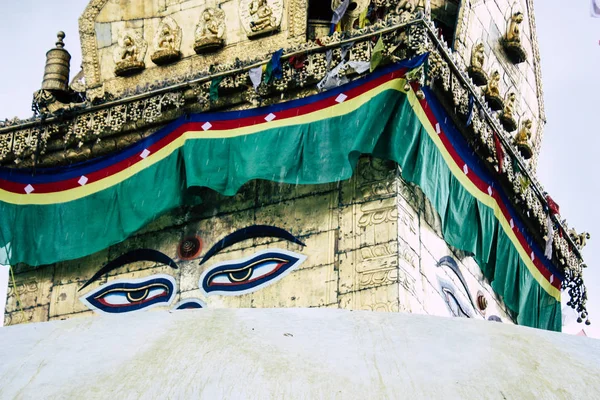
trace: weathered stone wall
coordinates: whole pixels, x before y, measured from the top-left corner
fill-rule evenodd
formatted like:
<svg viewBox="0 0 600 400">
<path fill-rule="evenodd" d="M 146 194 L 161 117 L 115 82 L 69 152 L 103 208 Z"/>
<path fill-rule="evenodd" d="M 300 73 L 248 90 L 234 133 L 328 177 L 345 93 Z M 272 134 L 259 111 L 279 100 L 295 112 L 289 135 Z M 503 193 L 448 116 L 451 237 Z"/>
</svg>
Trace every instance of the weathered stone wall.
<svg viewBox="0 0 600 400">
<path fill-rule="evenodd" d="M 88 257 L 28 271 L 23 267 L 16 269 L 17 290 L 10 286 L 5 325 L 87 316 L 95 314 L 79 298 L 94 289 L 118 279 L 146 278 L 158 273 L 175 277 L 177 294 L 169 307 L 184 299 L 199 298 L 209 307 L 322 307 L 395 312 L 412 312 L 446 316 L 464 313 L 474 318 L 500 317 L 504 322 L 511 322 L 503 305 L 486 282 L 473 259 L 449 248 L 442 239 L 439 217 L 420 191 L 402 180 L 394 163 L 362 158 L 352 179 L 335 184 L 297 186 L 260 181 L 250 182 L 234 197 L 227 198 L 208 191 L 203 194 L 204 205 L 176 210 L 156 220 L 132 238 Z M 266 249 L 284 249 L 307 256 L 306 261 L 284 278 L 253 293 L 230 296 L 204 296 L 199 287 L 201 273 L 220 262 L 238 260 Z M 191 234 L 197 234 L 204 244 L 200 256 L 221 239 L 234 231 L 253 225 L 272 225 L 289 231 L 305 243 L 306 248 L 286 241 L 268 238 L 249 239 L 227 248 L 200 266 L 200 258 L 187 261 L 179 259 L 177 249 L 181 240 Z M 116 269 L 80 292 L 82 285 L 106 263 L 132 250 L 146 248 L 158 250 L 175 260 L 180 269 L 146 262 L 132 263 Z M 447 263 L 439 261 L 450 256 L 463 277 L 465 285 Z M 478 294 L 486 298 L 488 305 L 484 313 L 478 310 Z M 15 304 L 18 293 L 23 311 Z"/>
<path fill-rule="evenodd" d="M 532 0 L 473 0 L 464 4 L 459 15 L 458 32 L 455 43 L 455 47 L 466 65 L 470 65 L 472 49 L 478 43 L 484 43 L 486 58 L 484 68 L 489 75 L 496 70 L 500 72 L 502 77 L 500 88 L 503 98 L 512 91 L 517 94 L 516 113 L 518 119 L 519 129 L 524 119 L 531 119 L 533 123 L 532 136 L 531 141 L 534 154 L 531 167 L 535 170 L 540 149 L 545 119 L 539 49 L 535 27 L 535 19 Z M 524 20 L 520 25 L 521 33 L 520 37 L 522 46 L 527 54 L 527 61 L 514 65 L 507 57 L 501 41 L 507 31 L 511 16 L 518 11 L 524 13 Z"/>
</svg>

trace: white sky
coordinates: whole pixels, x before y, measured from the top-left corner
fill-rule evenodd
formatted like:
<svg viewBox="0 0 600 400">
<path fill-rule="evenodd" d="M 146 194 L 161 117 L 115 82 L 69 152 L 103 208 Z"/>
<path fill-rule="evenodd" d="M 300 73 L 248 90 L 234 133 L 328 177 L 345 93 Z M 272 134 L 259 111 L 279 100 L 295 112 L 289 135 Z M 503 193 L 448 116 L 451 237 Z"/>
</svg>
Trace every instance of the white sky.
<svg viewBox="0 0 600 400">
<path fill-rule="evenodd" d="M 534 3 L 542 61 L 547 122 L 538 171 L 541 182 L 561 208 L 563 218 L 567 218 L 571 227 L 591 232 L 592 237 L 583 253 L 589 267 L 585 276 L 589 294 L 588 308 L 591 312 L 592 327 L 581 326 L 592 336 L 600 338 L 600 216 L 598 205 L 599 183 L 597 175 L 600 171 L 596 163 L 600 144 L 598 125 L 600 110 L 596 96 L 600 94 L 600 79 L 598 73 L 600 66 L 600 19 L 590 18 L 590 0 L 539 0 Z M 65 41 L 67 50 L 72 54 L 71 77 L 78 72 L 81 60 L 78 33 L 78 20 L 88 0 L 22 0 L 15 2 L 3 0 L 0 21 L 0 48 L 4 53 L 0 67 L 0 118 L 18 116 L 23 118 L 31 116 L 30 106 L 33 92 L 41 87 L 46 51 L 54 46 L 57 31 L 62 30 L 67 34 Z"/>
</svg>

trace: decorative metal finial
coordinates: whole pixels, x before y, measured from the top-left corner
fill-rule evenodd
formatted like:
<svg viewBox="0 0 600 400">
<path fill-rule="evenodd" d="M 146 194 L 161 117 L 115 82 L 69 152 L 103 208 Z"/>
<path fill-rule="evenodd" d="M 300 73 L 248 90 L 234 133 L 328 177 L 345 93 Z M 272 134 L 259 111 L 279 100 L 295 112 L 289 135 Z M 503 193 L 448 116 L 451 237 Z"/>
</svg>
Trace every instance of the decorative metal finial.
<svg viewBox="0 0 600 400">
<path fill-rule="evenodd" d="M 66 35 L 63 31 L 59 31 L 57 34 L 57 38 L 58 38 L 57 42 L 55 43 L 57 48 L 62 49 L 64 48 L 64 44 L 63 40 L 66 36 Z"/>
</svg>

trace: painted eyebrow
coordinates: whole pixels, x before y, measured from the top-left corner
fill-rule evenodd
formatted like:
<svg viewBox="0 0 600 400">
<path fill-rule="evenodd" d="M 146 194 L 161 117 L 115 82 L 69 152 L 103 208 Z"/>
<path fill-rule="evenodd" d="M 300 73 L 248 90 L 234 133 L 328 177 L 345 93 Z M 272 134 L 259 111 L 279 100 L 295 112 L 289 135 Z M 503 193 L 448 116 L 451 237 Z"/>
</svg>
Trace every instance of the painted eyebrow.
<svg viewBox="0 0 600 400">
<path fill-rule="evenodd" d="M 179 269 L 174 260 L 163 253 L 152 249 L 137 249 L 124 254 L 109 262 L 97 272 L 79 289 L 79 292 L 105 274 L 124 265 L 134 262 L 145 261 L 155 262 L 167 265 L 175 269 Z"/>
<path fill-rule="evenodd" d="M 470 302 L 474 309 L 477 310 L 477 307 L 476 307 L 469 290 L 463 275 L 458 266 L 455 260 L 450 256 L 445 256 L 440 259 L 438 263 L 437 267 L 445 266 L 449 267 L 455 274 L 459 279 L 461 283 L 464 288 Z"/>
<path fill-rule="evenodd" d="M 220 251 L 237 243 L 245 240 L 254 238 L 271 237 L 281 238 L 301 246 L 306 246 L 305 244 L 289 232 L 283 229 L 277 227 L 265 225 L 255 225 L 240 229 L 222 239 L 210 248 L 200 263 L 201 265 L 208 261 L 208 260 Z"/>
</svg>

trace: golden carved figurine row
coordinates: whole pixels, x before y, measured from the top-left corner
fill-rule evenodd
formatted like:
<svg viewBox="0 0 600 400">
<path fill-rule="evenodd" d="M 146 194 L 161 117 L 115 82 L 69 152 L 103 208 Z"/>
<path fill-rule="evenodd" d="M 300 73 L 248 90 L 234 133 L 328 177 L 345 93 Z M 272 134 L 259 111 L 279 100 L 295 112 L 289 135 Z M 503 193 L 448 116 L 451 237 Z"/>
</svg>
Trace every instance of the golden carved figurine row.
<svg viewBox="0 0 600 400">
<path fill-rule="evenodd" d="M 239 10 L 241 20 L 249 38 L 256 37 L 279 29 L 283 7 L 283 0 L 240 0 Z M 117 46 L 114 51 L 115 72 L 116 76 L 129 76 L 137 73 L 145 68 L 144 59 L 146 55 L 148 45 L 139 32 L 133 30 L 129 30 L 121 33 Z M 198 54 L 215 51 L 224 46 L 225 24 L 225 11 L 218 7 L 208 7 L 203 10 L 195 31 L 194 51 Z M 162 20 L 156 32 L 153 43 L 153 52 L 150 58 L 154 64 L 163 65 L 174 62 L 181 58 L 181 51 L 182 31 L 174 19 L 168 16 Z"/>
</svg>

